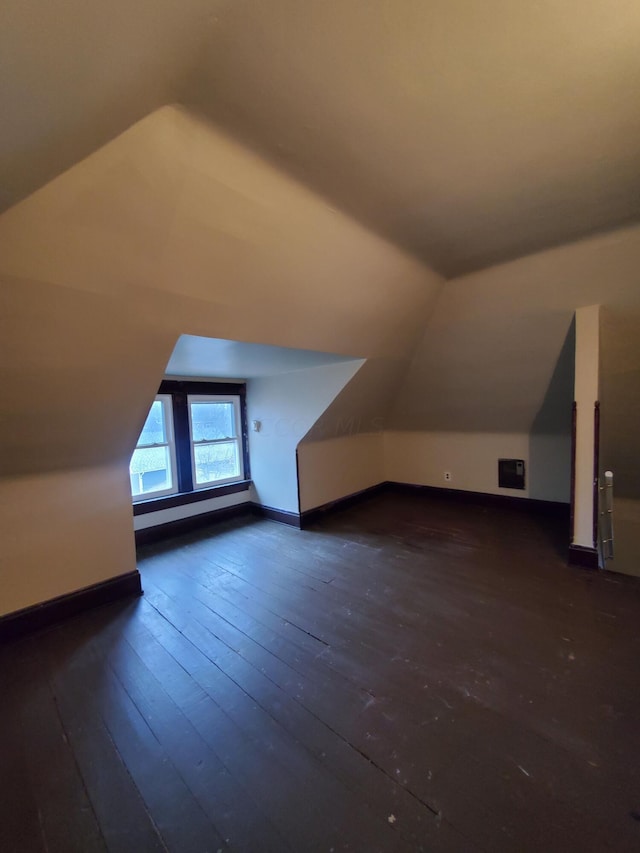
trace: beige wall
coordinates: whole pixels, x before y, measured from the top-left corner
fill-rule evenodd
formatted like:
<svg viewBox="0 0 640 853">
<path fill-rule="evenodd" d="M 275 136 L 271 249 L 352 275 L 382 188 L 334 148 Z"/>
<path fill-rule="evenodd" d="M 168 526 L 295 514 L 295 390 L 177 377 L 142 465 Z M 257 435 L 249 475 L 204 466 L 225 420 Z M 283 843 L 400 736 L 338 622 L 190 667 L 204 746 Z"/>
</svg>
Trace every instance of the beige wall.
<svg viewBox="0 0 640 853">
<path fill-rule="evenodd" d="M 13 543 L 3 556 L 3 594 L 0 614 L 104 579 L 134 568 L 133 529 L 127 473 L 129 457 L 178 337 L 184 333 L 320 350 L 385 361 L 407 359 L 441 283 L 439 277 L 186 111 L 168 107 L 158 111 L 0 217 L 0 368 L 4 382 L 0 424 L 0 472 L 4 505 L 33 505 L 34 512 L 3 512 L 0 517 L 0 540 Z M 358 397 L 355 408 L 368 402 Z"/>
<path fill-rule="evenodd" d="M 347 413 L 360 432 L 370 430 L 371 417 L 378 418 L 415 350 L 393 410 L 390 427 L 396 432 L 441 433 L 532 435 L 566 436 L 563 400 L 568 378 L 563 355 L 574 309 L 599 302 L 625 316 L 640 304 L 640 228 L 636 227 L 530 257 L 448 282 L 445 286 L 437 275 L 186 111 L 168 107 L 158 111 L 0 217 L 0 368 L 3 380 L 3 408 L 0 420 L 1 539 L 11 543 L 4 553 L 2 613 L 130 570 L 135 565 L 127 461 L 178 336 L 183 333 L 322 350 L 369 359 L 359 376 L 337 397 L 334 414 Z M 369 438 L 352 474 L 343 481 L 338 469 L 311 494 L 305 493 L 305 506 L 364 486 L 382 475 L 366 472 Z M 637 430 L 627 438 L 626 459 L 637 453 Z"/>
<path fill-rule="evenodd" d="M 573 363 L 568 344 L 574 312 L 579 307 L 600 304 L 622 314 L 636 316 L 640 306 L 640 225 L 530 256 L 445 283 L 394 405 L 391 428 L 433 431 L 495 432 L 567 432 L 566 398 L 573 395 Z"/>
<path fill-rule="evenodd" d="M 126 468 L 116 465 L 4 478 L 0 479 L 0 505 L 2 553 L 0 559 L 0 615 L 132 570 L 135 566 L 135 553 L 132 532 L 130 490 Z"/>
<path fill-rule="evenodd" d="M 636 226 L 537 254 L 445 283 L 392 409 L 391 428 L 400 435 L 395 441 L 415 449 L 422 478 L 414 481 L 442 485 L 443 462 L 473 472 L 474 488 L 490 492 L 496 456 L 504 454 L 493 438 L 498 433 L 519 436 L 520 456 L 529 460 L 528 476 L 532 497 L 567 501 L 569 484 L 571 403 L 574 395 L 573 318 L 576 309 L 597 304 L 603 305 L 601 464 L 614 469 L 625 504 L 625 522 L 615 534 L 623 568 L 640 564 L 640 538 L 631 534 L 633 515 L 640 524 L 640 511 L 632 509 L 638 497 L 640 446 L 638 427 L 638 401 L 640 397 L 640 227 Z M 397 465 L 388 457 L 388 475 L 400 479 L 410 476 L 408 453 L 398 452 Z M 584 476 L 580 491 L 591 495 L 591 476 Z M 579 538 L 588 537 L 587 507 Z M 394 475 L 392 468 L 402 471 L 402 477 Z"/>
<path fill-rule="evenodd" d="M 401 431 L 385 431 L 314 442 L 303 442 L 298 447 L 301 511 L 305 511 L 385 481 L 390 481 L 550 501 L 568 503 L 570 474 L 570 437 L 549 435 L 533 437 L 527 434 L 485 433 L 473 435 L 462 433 L 432 433 Z M 497 459 L 504 458 L 524 458 L 527 467 L 526 490 L 499 489 Z M 453 476 L 450 481 L 443 480 L 445 470 Z M 532 474 L 532 460 L 536 462 Z"/>
<path fill-rule="evenodd" d="M 465 433 L 389 431 L 384 433 L 385 465 L 385 480 L 492 494 L 503 494 L 515 497 L 564 502 L 569 502 L 570 438 L 562 436 L 537 436 L 532 447 L 532 437 L 525 433 Z M 516 458 L 525 460 L 526 472 L 526 490 L 498 488 L 498 458 Z M 445 481 L 444 472 L 451 473 L 451 481 Z M 532 466 L 534 458 L 537 464 Z"/>
<path fill-rule="evenodd" d="M 384 444 L 382 432 L 376 433 L 363 433 L 316 442 L 305 442 L 298 446 L 298 466 L 300 474 L 300 508 L 302 512 L 317 507 L 378 484 L 384 480 Z"/>
</svg>

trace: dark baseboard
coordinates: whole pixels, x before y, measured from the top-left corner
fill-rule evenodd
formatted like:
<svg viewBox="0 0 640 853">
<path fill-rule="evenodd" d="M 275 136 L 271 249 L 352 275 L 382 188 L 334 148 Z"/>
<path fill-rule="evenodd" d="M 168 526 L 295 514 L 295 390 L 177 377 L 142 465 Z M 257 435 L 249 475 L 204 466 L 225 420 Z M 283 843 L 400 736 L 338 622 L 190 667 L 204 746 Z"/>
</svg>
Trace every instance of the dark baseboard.
<svg viewBox="0 0 640 853">
<path fill-rule="evenodd" d="M 422 485 L 386 481 L 315 508 L 305 511 L 301 515 L 301 525 L 303 529 L 334 511 L 342 510 L 381 493 L 395 493 L 411 495 L 420 495 L 478 506 L 515 509 L 520 511 L 533 512 L 569 520 L 569 504 L 507 495 L 498 495 Z"/>
<path fill-rule="evenodd" d="M 447 500 L 487 507 L 507 508 L 550 515 L 569 519 L 570 507 L 568 503 L 549 501 L 508 495 L 484 493 L 422 485 L 418 485 L 389 481 L 383 484 L 387 491 L 408 494 L 421 494 Z"/>
<path fill-rule="evenodd" d="M 135 532 L 136 545 L 143 545 L 180 535 L 231 518 L 251 515 L 279 522 L 298 528 L 305 528 L 331 513 L 342 510 L 382 493 L 389 492 L 424 495 L 482 506 L 506 507 L 569 518 L 569 508 L 566 504 L 530 499 L 392 482 L 383 482 L 368 488 L 299 514 L 248 502 L 149 527 Z M 49 626 L 85 610 L 105 604 L 124 597 L 142 595 L 139 571 L 134 571 L 4 616 L 0 618 L 0 641 L 13 639 Z M 569 549 L 569 564 L 591 569 L 598 569 L 598 554 L 596 549 L 572 545 Z"/>
<path fill-rule="evenodd" d="M 388 490 L 388 483 L 384 482 L 375 485 L 303 512 L 301 513 L 300 522 L 301 529 L 305 529 L 314 523 L 327 516 L 327 514 L 343 510 Z"/>
<path fill-rule="evenodd" d="M 301 513 L 291 512 L 250 502 L 207 512 L 135 531 L 136 546 L 140 546 L 167 539 L 211 525 L 217 522 L 250 514 L 302 529 L 306 528 L 333 512 L 340 511 L 381 493 L 388 492 L 411 494 L 421 494 L 440 499 L 453 500 L 470 504 L 515 509 L 546 514 L 568 519 L 569 505 L 560 503 L 503 495 L 496 495 L 435 487 L 385 481 Z"/>
<path fill-rule="evenodd" d="M 52 625 L 86 610 L 106 604 L 122 598 L 138 596 L 142 594 L 140 575 L 137 569 L 130 572 L 84 588 L 0 617 L 0 641 L 15 640 L 25 635 Z"/>
<path fill-rule="evenodd" d="M 569 564 L 587 569 L 597 570 L 599 566 L 598 552 L 596 548 L 574 545 L 569 545 L 568 560 Z"/>
<path fill-rule="evenodd" d="M 240 504 L 211 511 L 168 522 L 163 523 L 135 531 L 135 542 L 138 547 L 168 539 L 206 527 L 233 518 L 237 518 L 251 515 L 283 523 L 300 528 L 300 517 L 298 513 L 280 510 L 251 502 L 245 502 Z"/>
<path fill-rule="evenodd" d="M 297 528 L 301 528 L 301 514 L 277 509 L 254 503 L 252 507 L 253 514 L 259 517 L 286 524 Z"/>
<path fill-rule="evenodd" d="M 135 542 L 137 547 L 153 543 L 206 527 L 218 522 L 237 517 L 249 515 L 253 512 L 253 505 L 249 501 L 229 507 L 226 507 L 163 523 L 135 531 Z"/>
</svg>

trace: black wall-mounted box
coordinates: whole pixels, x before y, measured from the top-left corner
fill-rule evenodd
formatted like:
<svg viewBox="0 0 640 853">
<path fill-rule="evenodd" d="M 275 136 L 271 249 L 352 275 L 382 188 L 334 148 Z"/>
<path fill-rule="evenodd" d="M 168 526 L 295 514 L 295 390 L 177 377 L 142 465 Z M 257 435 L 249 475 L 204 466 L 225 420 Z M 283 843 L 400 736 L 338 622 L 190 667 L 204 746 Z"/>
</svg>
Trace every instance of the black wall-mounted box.
<svg viewBox="0 0 640 853">
<path fill-rule="evenodd" d="M 503 488 L 518 489 L 525 490 L 525 461 L 520 459 L 498 459 L 498 471 L 499 487 Z"/>
</svg>

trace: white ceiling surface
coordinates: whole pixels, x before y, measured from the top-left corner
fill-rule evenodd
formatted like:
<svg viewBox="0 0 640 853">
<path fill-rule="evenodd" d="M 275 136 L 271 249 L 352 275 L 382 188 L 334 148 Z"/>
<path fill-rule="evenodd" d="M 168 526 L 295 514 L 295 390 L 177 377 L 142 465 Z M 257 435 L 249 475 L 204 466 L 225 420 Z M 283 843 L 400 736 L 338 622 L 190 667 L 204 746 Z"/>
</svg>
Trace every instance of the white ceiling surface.
<svg viewBox="0 0 640 853">
<path fill-rule="evenodd" d="M 640 219 L 640 4 L 635 0 L 539 0 L 527 3 L 510 0 L 144 0 L 112 0 L 110 4 L 70 0 L 3 0 L 0 9 L 0 206 L 8 207 L 163 103 L 178 101 L 194 106 L 274 160 L 319 193 L 450 277 Z"/>
<path fill-rule="evenodd" d="M 196 336 L 182 335 L 178 341 L 167 367 L 166 374 L 172 377 L 181 377 L 249 379 L 277 375 L 341 362 L 354 361 L 365 362 L 362 360 L 328 353 Z"/>
</svg>

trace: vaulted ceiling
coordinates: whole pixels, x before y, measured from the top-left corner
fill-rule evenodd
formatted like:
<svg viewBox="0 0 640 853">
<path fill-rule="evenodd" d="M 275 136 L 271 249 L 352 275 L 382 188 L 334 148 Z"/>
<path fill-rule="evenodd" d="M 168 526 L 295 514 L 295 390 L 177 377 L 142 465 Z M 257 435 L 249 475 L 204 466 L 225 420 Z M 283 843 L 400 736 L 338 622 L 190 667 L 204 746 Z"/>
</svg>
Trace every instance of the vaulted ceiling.
<svg viewBox="0 0 640 853">
<path fill-rule="evenodd" d="M 3 0 L 0 12 L 0 209 L 9 207 L 163 103 L 179 101 L 197 109 L 283 167 L 320 194 L 449 277 L 640 219 L 640 7 L 635 0 L 542 0 L 520 4 L 509 0 L 144 0 L 111 0 L 110 4 L 71 0 Z"/>
</svg>

